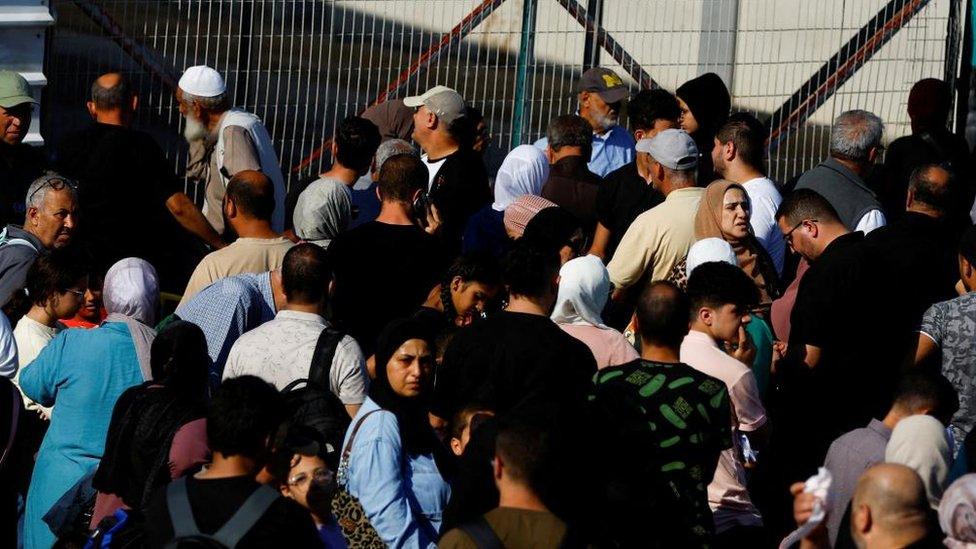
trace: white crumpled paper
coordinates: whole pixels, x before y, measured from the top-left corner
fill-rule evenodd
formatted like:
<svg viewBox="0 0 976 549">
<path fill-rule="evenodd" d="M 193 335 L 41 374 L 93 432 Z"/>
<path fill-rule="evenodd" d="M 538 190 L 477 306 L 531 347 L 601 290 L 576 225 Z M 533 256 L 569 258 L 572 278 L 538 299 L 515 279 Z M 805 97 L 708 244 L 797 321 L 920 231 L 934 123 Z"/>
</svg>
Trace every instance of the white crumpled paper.
<svg viewBox="0 0 976 549">
<path fill-rule="evenodd" d="M 832 476 L 826 468 L 820 467 L 817 473 L 806 480 L 803 493 L 813 494 L 815 498 L 813 513 L 807 522 L 784 538 L 778 549 L 787 549 L 802 540 L 815 528 L 822 523 L 826 515 L 827 504 L 830 494 L 829 490 L 832 482 Z"/>
</svg>

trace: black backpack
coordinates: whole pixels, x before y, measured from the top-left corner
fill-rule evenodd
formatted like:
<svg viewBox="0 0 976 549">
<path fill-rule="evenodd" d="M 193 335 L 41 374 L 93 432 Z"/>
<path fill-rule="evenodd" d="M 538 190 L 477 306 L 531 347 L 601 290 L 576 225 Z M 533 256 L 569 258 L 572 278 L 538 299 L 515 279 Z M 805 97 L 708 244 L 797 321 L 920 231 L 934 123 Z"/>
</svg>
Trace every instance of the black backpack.
<svg viewBox="0 0 976 549">
<path fill-rule="evenodd" d="M 200 531 L 193 516 L 187 492 L 185 477 L 169 483 L 166 494 L 168 509 L 175 537 L 166 545 L 167 549 L 189 548 L 196 547 L 216 549 L 233 549 L 241 539 L 258 521 L 268 509 L 281 495 L 267 485 L 262 485 L 251 494 L 229 520 L 213 534 L 207 534 Z"/>
<path fill-rule="evenodd" d="M 338 345 L 345 334 L 327 327 L 321 334 L 317 342 L 307 378 L 295 380 L 287 385 L 282 391 L 285 397 L 288 413 L 292 423 L 305 425 L 314 429 L 320 434 L 327 445 L 326 452 L 328 456 L 337 456 L 350 421 L 349 415 L 343 404 L 330 389 L 329 379 L 332 361 Z M 338 464 L 329 462 L 333 468 Z M 305 386 L 296 389 L 301 383 Z"/>
</svg>

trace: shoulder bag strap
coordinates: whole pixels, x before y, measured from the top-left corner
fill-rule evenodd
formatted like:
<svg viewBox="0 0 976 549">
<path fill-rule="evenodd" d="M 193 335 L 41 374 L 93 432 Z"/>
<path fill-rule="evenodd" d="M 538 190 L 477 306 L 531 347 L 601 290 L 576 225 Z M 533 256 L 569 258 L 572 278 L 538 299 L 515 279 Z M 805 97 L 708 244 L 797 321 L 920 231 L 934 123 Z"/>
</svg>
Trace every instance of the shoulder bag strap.
<svg viewBox="0 0 976 549">
<path fill-rule="evenodd" d="M 348 459 L 351 453 L 352 447 L 357 433 L 364 421 L 372 414 L 382 410 L 379 409 L 373 410 L 366 413 L 355 423 L 341 455 L 338 469 L 342 471 L 344 464 L 348 464 Z"/>
<path fill-rule="evenodd" d="M 193 517 L 190 502 L 188 497 L 185 478 L 180 478 L 170 483 L 167 489 L 167 504 L 174 533 L 174 539 L 185 537 L 197 536 L 201 534 Z"/>
<path fill-rule="evenodd" d="M 282 496 L 267 485 L 262 485 L 247 498 L 240 508 L 212 537 L 217 541 L 227 547 L 233 549 L 244 535 L 250 530 L 276 500 Z"/>
<path fill-rule="evenodd" d="M 311 362 L 308 378 L 308 383 L 320 386 L 329 389 L 330 387 L 329 378 L 331 370 L 331 366 L 339 344 L 344 337 L 343 333 L 328 327 L 326 327 L 321 333 L 317 341 Z"/>
<path fill-rule="evenodd" d="M 474 520 L 464 524 L 459 528 L 472 539 L 478 549 L 504 549 L 504 545 L 483 515 Z"/>
</svg>

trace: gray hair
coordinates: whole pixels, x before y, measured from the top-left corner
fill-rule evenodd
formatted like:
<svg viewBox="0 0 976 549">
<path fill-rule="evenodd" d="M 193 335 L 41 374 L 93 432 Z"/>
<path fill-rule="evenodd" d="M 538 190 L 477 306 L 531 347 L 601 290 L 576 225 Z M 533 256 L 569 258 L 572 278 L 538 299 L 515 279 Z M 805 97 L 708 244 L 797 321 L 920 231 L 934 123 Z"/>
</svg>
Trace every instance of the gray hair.
<svg viewBox="0 0 976 549">
<path fill-rule="evenodd" d="M 230 109 L 230 100 L 227 92 L 211 97 L 203 97 L 194 95 L 183 90 L 182 100 L 187 103 L 191 103 L 195 102 L 200 104 L 205 109 L 209 111 L 224 111 Z"/>
<path fill-rule="evenodd" d="M 381 143 L 377 149 L 374 158 L 372 173 L 379 174 L 382 165 L 389 159 L 396 156 L 405 155 L 413 156 L 419 159 L 419 154 L 413 146 L 407 141 L 400 139 L 390 139 Z"/>
<path fill-rule="evenodd" d="M 697 166 L 688 168 L 684 170 L 674 169 L 661 165 L 670 181 L 674 182 L 695 183 L 697 179 Z"/>
<path fill-rule="evenodd" d="M 28 188 L 25 199 L 27 208 L 40 208 L 43 203 L 48 192 L 56 187 L 60 190 L 68 189 L 74 199 L 77 200 L 76 183 L 70 179 L 53 172 L 48 172 L 32 182 Z"/>
<path fill-rule="evenodd" d="M 873 113 L 862 110 L 853 110 L 845 112 L 838 116 L 834 123 L 830 136 L 830 155 L 853 161 L 862 161 L 867 160 L 870 150 L 880 145 L 884 128 L 881 119 Z"/>
</svg>

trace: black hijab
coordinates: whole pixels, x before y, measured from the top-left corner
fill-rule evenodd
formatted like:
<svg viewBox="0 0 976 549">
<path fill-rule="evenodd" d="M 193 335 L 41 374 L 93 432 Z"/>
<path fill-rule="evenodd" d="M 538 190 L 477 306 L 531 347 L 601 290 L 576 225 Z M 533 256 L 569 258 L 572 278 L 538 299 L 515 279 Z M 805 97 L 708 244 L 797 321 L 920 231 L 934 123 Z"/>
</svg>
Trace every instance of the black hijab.
<svg viewBox="0 0 976 549">
<path fill-rule="evenodd" d="M 697 182 L 700 187 L 705 187 L 717 178 L 711 158 L 715 135 L 728 119 L 731 106 L 730 92 L 719 76 L 714 73 L 706 73 L 685 83 L 676 90 L 676 95 L 684 101 L 694 116 L 699 126 L 692 136 L 699 151 L 699 160 L 697 168 Z"/>
<path fill-rule="evenodd" d="M 183 425 L 205 416 L 207 405 L 207 392 L 210 363 L 205 338 L 200 328 L 190 322 L 178 321 L 169 325 L 154 339 L 151 349 L 151 369 L 154 379 L 124 392 L 115 404 L 106 442 L 104 454 L 93 480 L 93 485 L 98 491 L 118 495 L 129 507 L 138 508 L 144 506 L 155 488 L 170 482 L 169 455 L 174 436 Z"/>
<path fill-rule="evenodd" d="M 425 341 L 430 349 L 432 362 L 435 355 L 434 337 L 426 324 L 415 319 L 410 318 L 395 320 L 387 325 L 378 338 L 376 352 L 376 377 L 370 384 L 369 397 L 382 408 L 396 414 L 403 446 L 408 454 L 416 455 L 434 452 L 443 447 L 429 423 L 428 415 L 430 394 L 432 389 L 432 378 L 421 396 L 410 398 L 397 394 L 390 385 L 387 369 L 387 364 L 402 344 L 411 339 L 419 339 Z"/>
</svg>

